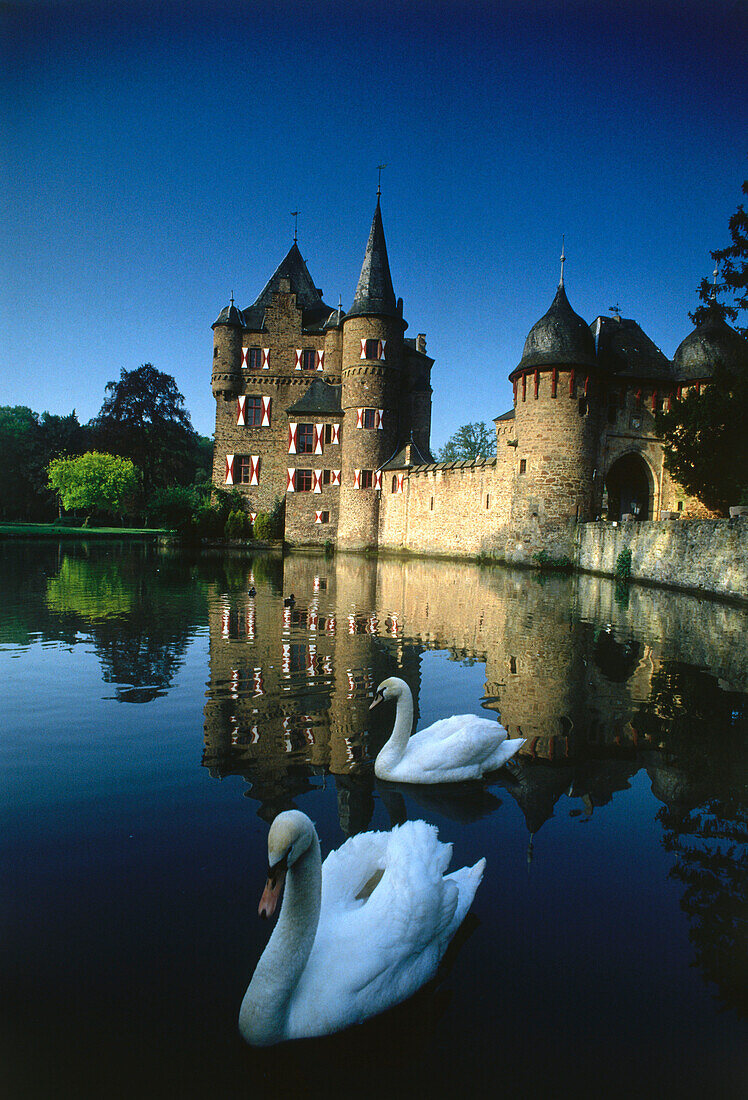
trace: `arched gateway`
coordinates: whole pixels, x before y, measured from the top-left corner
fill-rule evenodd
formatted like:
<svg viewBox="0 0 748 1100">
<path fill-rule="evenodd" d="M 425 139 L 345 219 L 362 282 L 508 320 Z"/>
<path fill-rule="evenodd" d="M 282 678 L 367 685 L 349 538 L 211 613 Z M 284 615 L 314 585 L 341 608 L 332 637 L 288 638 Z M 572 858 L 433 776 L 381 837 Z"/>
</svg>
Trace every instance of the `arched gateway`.
<svg viewBox="0 0 748 1100">
<path fill-rule="evenodd" d="M 623 515 L 632 514 L 644 520 L 651 518 L 653 491 L 653 479 L 648 465 L 639 454 L 629 453 L 615 461 L 608 472 L 605 483 L 608 505 L 608 519 L 613 520 L 620 520 Z"/>
</svg>

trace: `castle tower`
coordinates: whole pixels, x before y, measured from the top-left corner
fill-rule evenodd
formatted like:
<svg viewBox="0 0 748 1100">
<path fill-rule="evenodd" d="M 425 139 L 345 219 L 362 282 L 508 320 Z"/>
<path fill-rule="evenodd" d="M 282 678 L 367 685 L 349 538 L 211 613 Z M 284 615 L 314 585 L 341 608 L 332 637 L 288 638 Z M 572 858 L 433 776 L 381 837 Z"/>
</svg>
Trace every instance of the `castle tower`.
<svg viewBox="0 0 748 1100">
<path fill-rule="evenodd" d="M 214 345 L 212 375 L 212 391 L 215 398 L 229 400 L 240 392 L 242 385 L 241 358 L 241 337 L 244 321 L 241 312 L 235 307 L 233 295 L 230 304 L 222 310 L 212 327 L 214 335 Z"/>
<path fill-rule="evenodd" d="M 394 454 L 403 428 L 399 419 L 404 323 L 402 315 L 402 302 L 396 302 L 389 267 L 378 193 L 377 202 L 362 268 L 352 307 L 343 320 L 342 361 L 343 458 L 338 535 L 338 547 L 353 549 L 376 545 L 382 465 Z"/>
<path fill-rule="evenodd" d="M 526 340 L 521 361 L 509 376 L 513 384 L 516 439 L 512 520 L 520 524 L 534 518 L 548 522 L 591 519 L 599 503 L 594 476 L 604 390 L 601 371 L 596 358 L 594 338 L 586 322 L 572 310 L 564 288 L 562 254 L 562 272 L 557 292 L 549 310 L 532 328 Z"/>
</svg>

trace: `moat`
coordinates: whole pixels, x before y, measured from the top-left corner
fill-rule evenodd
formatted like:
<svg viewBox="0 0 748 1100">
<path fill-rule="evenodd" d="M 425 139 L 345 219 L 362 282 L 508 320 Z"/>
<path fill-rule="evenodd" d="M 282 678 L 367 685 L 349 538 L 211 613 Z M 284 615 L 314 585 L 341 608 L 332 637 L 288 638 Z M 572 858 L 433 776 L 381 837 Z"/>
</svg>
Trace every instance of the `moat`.
<svg viewBox="0 0 748 1100">
<path fill-rule="evenodd" d="M 0 658 L 3 684 L 2 811 L 4 1046 L 6 1095 L 82 1097 L 413 1094 L 545 1096 L 573 1089 L 613 1095 L 624 1081 L 629 1095 L 737 1095 L 746 1073 L 746 834 L 748 762 L 748 609 L 653 588 L 622 588 L 590 575 L 549 576 L 457 563 L 308 554 L 186 557 L 137 543 L 37 544 L 0 545 Z M 255 915 L 265 873 L 268 822 L 293 805 L 315 820 L 324 854 L 355 833 L 423 816 L 453 845 L 455 867 L 487 856 L 487 872 L 439 986 L 380 1019 L 329 1040 L 291 1045 L 261 1058 L 244 1047 L 235 1029 L 239 1003 L 269 930 Z M 526 745 L 492 782 L 466 787 L 400 788 L 374 780 L 373 759 L 390 732 L 393 712 L 368 706 L 381 678 L 400 674 L 413 689 L 419 727 L 452 713 L 493 714 Z"/>
</svg>

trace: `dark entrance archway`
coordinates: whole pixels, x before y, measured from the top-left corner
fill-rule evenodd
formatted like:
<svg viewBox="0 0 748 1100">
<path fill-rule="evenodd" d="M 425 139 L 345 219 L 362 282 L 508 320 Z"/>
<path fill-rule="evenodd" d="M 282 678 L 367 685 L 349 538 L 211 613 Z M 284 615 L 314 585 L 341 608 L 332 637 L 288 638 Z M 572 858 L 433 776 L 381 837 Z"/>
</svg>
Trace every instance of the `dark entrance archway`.
<svg viewBox="0 0 748 1100">
<path fill-rule="evenodd" d="M 608 518 L 612 520 L 620 520 L 623 515 L 628 513 L 637 515 L 642 519 L 649 519 L 651 506 L 650 477 L 648 467 L 642 458 L 636 454 L 628 454 L 618 459 L 611 467 L 607 476 L 605 485 L 608 501 Z"/>
</svg>

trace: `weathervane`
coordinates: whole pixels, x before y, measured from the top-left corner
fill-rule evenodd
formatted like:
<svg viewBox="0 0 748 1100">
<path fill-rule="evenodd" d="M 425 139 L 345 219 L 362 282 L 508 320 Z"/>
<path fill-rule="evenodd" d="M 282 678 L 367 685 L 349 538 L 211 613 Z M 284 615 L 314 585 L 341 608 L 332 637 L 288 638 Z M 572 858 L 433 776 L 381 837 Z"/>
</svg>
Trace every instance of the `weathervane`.
<svg viewBox="0 0 748 1100">
<path fill-rule="evenodd" d="M 381 171 L 386 168 L 386 164 L 381 164 L 377 166 L 378 174 L 378 184 L 377 197 L 381 196 Z"/>
<path fill-rule="evenodd" d="M 297 227 L 298 223 L 297 222 L 299 212 L 300 211 L 296 210 L 291 212 L 291 215 L 294 219 L 295 224 L 294 225 L 294 237 L 293 239 L 295 244 L 297 241 Z"/>
<path fill-rule="evenodd" d="M 711 300 L 716 300 L 716 289 L 718 273 L 718 266 L 715 262 L 715 267 L 713 273 L 713 284 L 709 296 Z"/>
<path fill-rule="evenodd" d="M 610 312 L 614 314 L 617 320 L 620 321 L 621 310 L 617 303 L 616 305 L 608 307 Z"/>
<path fill-rule="evenodd" d="M 562 250 L 560 258 L 561 263 L 560 286 L 563 287 L 564 285 L 564 275 L 565 253 L 564 242 L 565 244 L 565 236 L 566 235 L 562 234 Z"/>
</svg>

